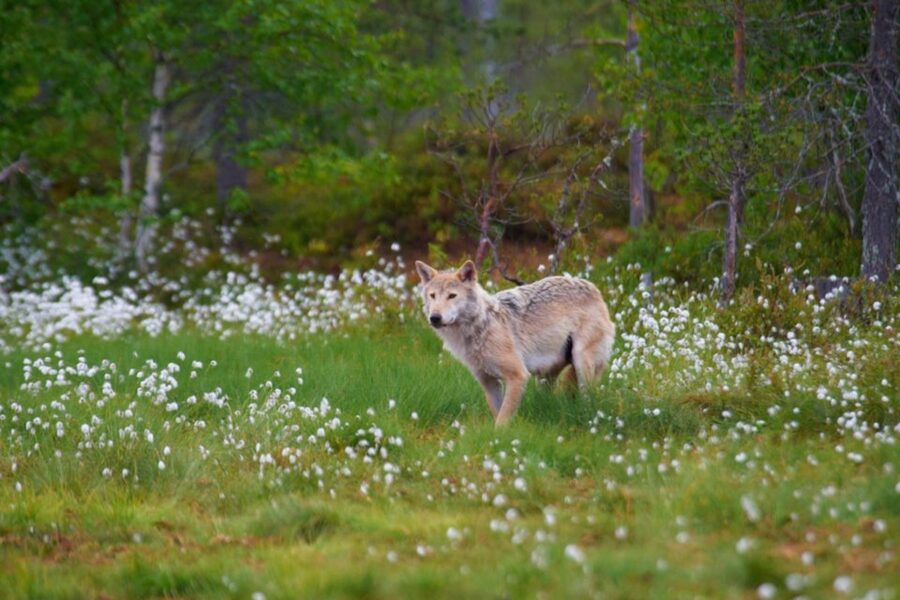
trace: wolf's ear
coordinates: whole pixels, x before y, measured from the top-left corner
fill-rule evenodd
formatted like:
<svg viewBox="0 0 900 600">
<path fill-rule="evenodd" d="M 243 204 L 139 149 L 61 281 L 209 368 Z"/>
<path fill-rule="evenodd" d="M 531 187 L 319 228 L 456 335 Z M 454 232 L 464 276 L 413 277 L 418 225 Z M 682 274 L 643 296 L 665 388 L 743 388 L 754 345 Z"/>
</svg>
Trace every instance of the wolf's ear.
<svg viewBox="0 0 900 600">
<path fill-rule="evenodd" d="M 419 276 L 421 281 L 426 284 L 435 276 L 436 270 L 424 263 L 420 261 L 415 262 L 416 271 Z"/>
<path fill-rule="evenodd" d="M 474 264 L 471 260 L 467 260 L 459 269 L 457 273 L 457 277 L 463 282 L 472 282 L 476 280 L 476 269 Z"/>
</svg>

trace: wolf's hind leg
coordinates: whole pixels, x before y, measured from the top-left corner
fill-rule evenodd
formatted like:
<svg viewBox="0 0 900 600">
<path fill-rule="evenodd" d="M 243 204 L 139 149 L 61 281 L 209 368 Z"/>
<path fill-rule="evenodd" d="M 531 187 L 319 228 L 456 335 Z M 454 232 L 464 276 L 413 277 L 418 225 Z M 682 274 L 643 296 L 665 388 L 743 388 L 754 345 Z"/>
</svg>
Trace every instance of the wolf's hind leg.
<svg viewBox="0 0 900 600">
<path fill-rule="evenodd" d="M 573 345 L 572 362 L 576 375 L 579 388 L 583 389 L 591 385 L 597 375 L 598 358 L 603 337 L 592 336 L 585 341 L 576 339 Z"/>
<path fill-rule="evenodd" d="M 561 369 L 556 378 L 555 383 L 555 388 L 560 391 L 569 392 L 577 387 L 577 375 L 574 367 L 570 364 L 568 364 L 562 369 Z"/>
<path fill-rule="evenodd" d="M 595 376 L 595 364 L 593 354 L 589 349 L 585 349 L 580 352 L 573 353 L 573 364 L 579 388 L 583 389 L 590 385 L 593 381 Z"/>
<path fill-rule="evenodd" d="M 577 375 L 579 387 L 584 388 L 590 385 L 602 375 L 608 364 L 614 339 L 615 327 L 609 322 L 604 323 L 600 322 L 584 329 L 574 341 L 572 349 L 572 362 Z"/>
</svg>

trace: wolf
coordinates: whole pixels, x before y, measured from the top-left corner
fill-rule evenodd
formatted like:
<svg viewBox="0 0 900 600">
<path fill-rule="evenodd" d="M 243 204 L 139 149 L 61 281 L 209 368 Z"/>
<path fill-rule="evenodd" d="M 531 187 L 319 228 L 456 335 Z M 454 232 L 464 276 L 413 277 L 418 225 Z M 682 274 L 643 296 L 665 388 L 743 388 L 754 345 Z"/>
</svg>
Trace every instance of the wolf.
<svg viewBox="0 0 900 600">
<path fill-rule="evenodd" d="M 467 260 L 459 269 L 440 272 L 419 260 L 414 264 L 420 280 L 426 318 L 447 349 L 468 368 L 484 390 L 486 400 L 497 427 L 507 424 L 517 410 L 530 375 L 546 378 L 556 378 L 567 368 L 569 379 L 573 370 L 579 387 L 586 387 L 599 377 L 608 365 L 615 336 L 615 328 L 601 294 L 591 282 L 577 278 L 556 276 L 491 295 L 478 284 L 475 263 Z"/>
</svg>

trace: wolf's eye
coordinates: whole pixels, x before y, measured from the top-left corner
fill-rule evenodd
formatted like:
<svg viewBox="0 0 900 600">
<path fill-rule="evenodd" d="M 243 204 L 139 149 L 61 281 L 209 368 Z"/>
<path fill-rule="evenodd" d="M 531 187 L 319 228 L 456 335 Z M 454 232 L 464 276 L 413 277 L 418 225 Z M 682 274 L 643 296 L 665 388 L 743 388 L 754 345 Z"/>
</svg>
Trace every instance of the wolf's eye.
<svg viewBox="0 0 900 600">
<path fill-rule="evenodd" d="M 448 299 L 452 299 L 457 297 L 457 294 L 455 293 L 451 293 L 449 294 L 448 295 Z"/>
<path fill-rule="evenodd" d="M 435 297 L 435 293 L 430 293 L 430 298 L 434 299 Z"/>
</svg>

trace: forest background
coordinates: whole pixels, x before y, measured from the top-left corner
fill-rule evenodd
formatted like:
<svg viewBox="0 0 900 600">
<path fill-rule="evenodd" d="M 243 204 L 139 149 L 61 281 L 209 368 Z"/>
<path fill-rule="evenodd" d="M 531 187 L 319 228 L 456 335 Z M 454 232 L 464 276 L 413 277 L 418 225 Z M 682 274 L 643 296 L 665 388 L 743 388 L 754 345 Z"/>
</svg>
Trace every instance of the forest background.
<svg viewBox="0 0 900 600">
<path fill-rule="evenodd" d="M 87 215 L 80 225 L 117 238 L 116 252 L 100 261 L 107 275 L 164 268 L 152 254 L 162 230 L 186 216 L 199 220 L 210 233 L 226 226 L 232 245 L 273 274 L 300 265 L 326 270 L 356 262 L 392 244 L 438 263 L 470 255 L 512 280 L 534 280 L 538 270 L 560 271 L 574 253 L 641 265 L 654 276 L 704 282 L 717 277 L 726 300 L 740 284 L 788 264 L 808 278 L 832 275 L 888 278 L 895 269 L 897 220 L 897 2 L 768 1 L 536 2 L 527 0 L 209 1 L 188 9 L 180 2 L 25 0 L 0 11 L 3 51 L 0 61 L 0 218 L 9 233 Z M 92 268 L 75 256 L 69 270 Z"/>
</svg>

